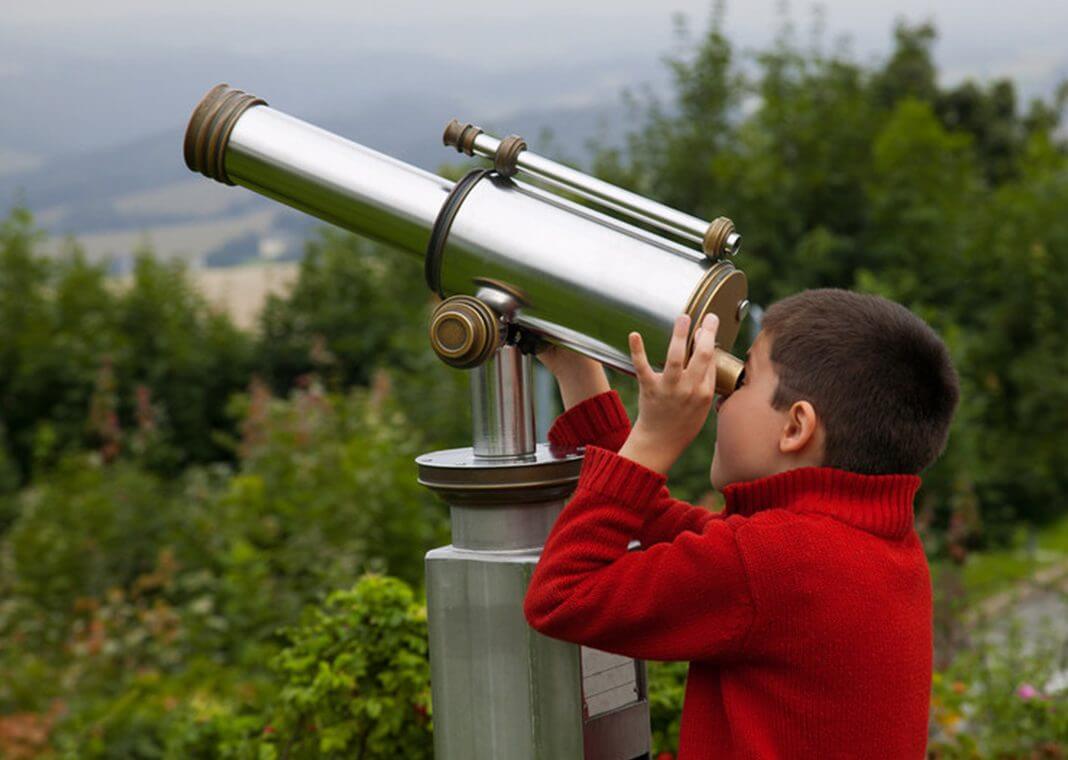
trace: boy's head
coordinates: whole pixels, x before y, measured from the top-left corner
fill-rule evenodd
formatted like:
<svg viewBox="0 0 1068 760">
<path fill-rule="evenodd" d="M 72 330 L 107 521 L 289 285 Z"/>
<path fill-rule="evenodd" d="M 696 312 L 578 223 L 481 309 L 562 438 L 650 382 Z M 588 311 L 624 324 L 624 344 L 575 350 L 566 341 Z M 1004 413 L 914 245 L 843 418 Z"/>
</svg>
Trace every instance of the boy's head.
<svg viewBox="0 0 1068 760">
<path fill-rule="evenodd" d="M 805 466 L 827 466 L 864 474 L 919 473 L 934 461 L 943 450 L 959 394 L 958 379 L 945 345 L 930 327 L 904 307 L 885 298 L 836 289 L 807 290 L 777 302 L 765 314 L 761 331 L 749 351 L 741 385 L 727 399 L 719 401 L 716 446 L 710 473 L 713 486 L 720 490 L 729 483 L 750 480 Z"/>
</svg>

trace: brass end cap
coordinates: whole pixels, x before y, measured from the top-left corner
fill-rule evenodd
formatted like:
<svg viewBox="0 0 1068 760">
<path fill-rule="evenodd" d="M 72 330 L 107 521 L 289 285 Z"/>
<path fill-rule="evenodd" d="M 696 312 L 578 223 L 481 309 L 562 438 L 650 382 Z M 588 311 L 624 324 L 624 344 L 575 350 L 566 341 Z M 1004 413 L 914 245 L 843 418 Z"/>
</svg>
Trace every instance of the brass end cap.
<svg viewBox="0 0 1068 760">
<path fill-rule="evenodd" d="M 446 299 L 436 306 L 430 318 L 429 335 L 432 348 L 445 363 L 460 369 L 468 369 L 479 366 L 492 356 L 501 343 L 501 334 L 500 322 L 495 312 L 487 305 L 475 297 L 464 295 L 457 295 Z"/>
<path fill-rule="evenodd" d="M 235 185 L 225 172 L 225 152 L 231 132 L 242 114 L 254 105 L 267 105 L 266 101 L 222 83 L 209 90 L 193 111 L 185 133 L 183 149 L 186 164 L 189 169 L 228 185 Z"/>
<path fill-rule="evenodd" d="M 710 223 L 702 242 L 702 248 L 706 256 L 713 260 L 723 258 L 724 256 L 733 257 L 740 251 L 741 243 L 741 235 L 736 232 L 734 222 L 726 217 L 718 217 Z"/>
<path fill-rule="evenodd" d="M 454 147 L 458 152 L 462 152 L 469 156 L 474 156 L 474 139 L 483 132 L 482 128 L 470 123 L 462 123 L 454 118 L 446 125 L 443 136 L 443 145 Z"/>
</svg>

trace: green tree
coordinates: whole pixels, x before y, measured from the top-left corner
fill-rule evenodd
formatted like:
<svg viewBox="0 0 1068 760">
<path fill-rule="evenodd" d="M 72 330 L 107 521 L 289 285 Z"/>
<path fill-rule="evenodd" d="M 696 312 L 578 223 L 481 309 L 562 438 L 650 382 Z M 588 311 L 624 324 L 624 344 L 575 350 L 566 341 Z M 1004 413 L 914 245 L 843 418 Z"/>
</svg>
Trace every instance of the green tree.
<svg viewBox="0 0 1068 760">
<path fill-rule="evenodd" d="M 985 518 L 997 521 L 1013 517 L 1045 519 L 1064 501 L 1065 485 L 1056 426 L 1063 422 L 1059 407 L 1064 383 L 1060 357 L 1068 353 L 1066 327 L 1051 319 L 1064 270 L 1066 215 L 1054 213 L 1065 177 L 1065 146 L 1055 138 L 1068 87 L 1020 114 L 1010 82 L 940 88 L 932 51 L 937 35 L 932 25 L 898 22 L 889 58 L 874 66 L 859 65 L 842 48 L 825 53 L 818 26 L 811 49 L 798 48 L 789 18 L 770 48 L 738 57 L 722 31 L 722 6 L 717 6 L 705 36 L 668 62 L 674 79 L 673 98 L 634 102 L 639 122 L 624 148 L 603 150 L 593 160 L 594 173 L 707 219 L 722 213 L 734 219 L 746 242 L 738 263 L 750 277 L 751 300 L 761 305 L 805 287 L 836 286 L 877 292 L 904 303 L 934 326 L 946 339 L 961 373 L 964 396 L 945 457 L 925 475 L 924 498 L 944 504 L 943 525 L 954 505 L 978 500 Z M 707 464 L 714 420 L 676 466 L 671 478 L 679 495 L 698 501 L 708 491 Z M 632 396 L 631 382 L 620 383 L 626 401 Z"/>
<path fill-rule="evenodd" d="M 894 43 L 893 51 L 881 70 L 877 71 L 872 82 L 872 95 L 884 109 L 892 109 L 898 101 L 909 98 L 932 103 L 938 94 L 936 67 L 933 60 L 932 48 L 938 34 L 932 23 L 909 24 L 906 20 L 897 20 L 893 31 Z"/>
<path fill-rule="evenodd" d="M 0 228 L 0 413 L 10 454 L 23 483 L 34 466 L 49 468 L 64 454 L 94 444 L 100 430 L 86 429 L 86 417 L 101 371 L 114 372 L 113 403 L 117 430 L 138 428 L 150 408 L 157 437 L 151 451 L 141 451 L 160 472 L 173 474 L 186 464 L 226 458 L 229 454 L 216 435 L 233 427 L 226 413 L 229 396 L 245 387 L 252 365 L 253 339 L 237 330 L 225 315 L 213 313 L 194 290 L 182 265 L 157 262 L 146 249 L 138 255 L 132 280 L 125 288 L 108 281 L 105 265 L 89 263 L 77 244 L 69 240 L 57 258 L 47 258 L 39 249 L 43 238 L 27 209 L 14 209 Z M 115 442 L 121 449 L 129 444 L 120 437 Z"/>
<path fill-rule="evenodd" d="M 155 408 L 162 439 L 169 445 L 169 460 L 158 464 L 171 473 L 192 462 L 207 462 L 230 457 L 217 432 L 233 429 L 227 409 L 230 396 L 246 387 L 252 367 L 254 346 L 252 338 L 239 331 L 225 315 L 210 310 L 202 297 L 195 291 L 182 262 L 160 262 L 147 250 L 136 256 L 132 281 L 119 298 L 116 328 L 123 344 L 115 359 L 124 420 L 133 421 L 137 415 L 137 385 L 147 388 Z"/>
<path fill-rule="evenodd" d="M 410 419 L 418 419 L 427 448 L 446 448 L 471 445 L 471 420 L 468 373 L 448 367 L 430 351 L 428 328 L 431 312 L 440 299 L 427 290 L 419 258 L 338 230 L 321 228 L 307 246 L 296 285 L 290 295 L 270 297 L 262 314 L 259 365 L 276 393 L 285 393 L 312 373 L 323 379 L 330 391 L 370 385 L 377 372 L 378 382 L 389 386 Z"/>
<path fill-rule="evenodd" d="M 335 388 L 369 384 L 375 366 L 404 366 L 409 358 L 394 345 L 397 330 L 422 316 L 419 308 L 430 299 L 417 258 L 332 228 L 320 228 L 314 238 L 308 241 L 296 285 L 287 297 L 270 297 L 262 315 L 261 363 L 276 392 L 287 392 L 299 376 L 315 369 Z"/>
</svg>

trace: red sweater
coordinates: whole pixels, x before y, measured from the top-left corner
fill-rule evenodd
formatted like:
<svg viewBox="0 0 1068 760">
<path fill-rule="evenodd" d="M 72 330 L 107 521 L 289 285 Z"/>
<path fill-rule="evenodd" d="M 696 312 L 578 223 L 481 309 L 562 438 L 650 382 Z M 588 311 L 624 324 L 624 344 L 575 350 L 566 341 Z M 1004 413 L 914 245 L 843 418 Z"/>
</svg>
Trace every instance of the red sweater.
<svg viewBox="0 0 1068 760">
<path fill-rule="evenodd" d="M 555 450 L 587 446 L 577 487 L 548 537 L 525 598 L 525 616 L 532 627 L 546 635 L 641 659 L 690 661 L 681 725 L 679 760 L 706 758 L 921 758 L 925 755 L 932 660 L 931 582 L 925 555 L 913 525 L 912 501 L 921 479 L 913 475 L 861 475 L 831 468 L 807 467 L 725 487 L 726 510 L 718 514 L 671 498 L 662 475 L 616 453 L 630 432 L 629 419 L 616 391 L 608 391 L 574 406 L 555 421 L 548 438 Z M 628 552 L 628 543 L 637 537 L 644 549 Z"/>
</svg>

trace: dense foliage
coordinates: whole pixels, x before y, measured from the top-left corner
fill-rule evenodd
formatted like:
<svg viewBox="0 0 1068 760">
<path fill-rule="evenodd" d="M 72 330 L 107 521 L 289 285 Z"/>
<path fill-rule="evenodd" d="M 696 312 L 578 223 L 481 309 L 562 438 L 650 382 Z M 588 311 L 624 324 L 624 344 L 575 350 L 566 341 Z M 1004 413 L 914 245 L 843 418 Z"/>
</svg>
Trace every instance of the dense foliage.
<svg viewBox="0 0 1068 760">
<path fill-rule="evenodd" d="M 624 148 L 599 150 L 592 167 L 597 175 L 706 218 L 730 215 L 745 238 L 738 264 L 749 274 L 752 301 L 761 306 L 803 288 L 833 286 L 878 293 L 904 303 L 936 328 L 949 345 L 962 380 L 962 400 L 945 456 L 925 474 L 921 500 L 938 511 L 944 527 L 955 504 L 975 502 L 989 529 L 983 539 L 996 544 L 1006 520 L 1023 518 L 1041 522 L 1062 511 L 1068 487 L 1068 450 L 1061 432 L 1068 428 L 1068 329 L 1063 318 L 1068 268 L 1068 154 L 1059 127 L 1068 96 L 1068 82 L 1049 102 L 1037 100 L 1022 110 L 1011 80 L 941 86 L 932 57 L 933 27 L 897 25 L 893 54 L 879 67 L 858 63 L 844 47 L 827 50 L 816 27 L 811 47 L 800 47 L 795 29 L 787 22 L 772 48 L 739 56 L 722 30 L 720 5 L 706 34 L 696 41 L 680 26 L 681 53 L 670 60 L 675 82 L 672 102 L 631 96 L 638 127 Z M 706 488 L 708 451 L 695 445 L 671 475 L 692 499 Z"/>
<path fill-rule="evenodd" d="M 77 757 L 159 757 L 192 717 L 218 714 L 232 717 L 210 731 L 252 730 L 240 706 L 294 718 L 297 702 L 274 706 L 274 679 L 303 683 L 319 665 L 306 651 L 321 644 L 312 634 L 297 629 L 273 672 L 266 666 L 280 651 L 279 629 L 297 623 L 303 610 L 371 569 L 399 577 L 362 584 L 353 594 L 335 596 L 310 620 L 338 629 L 338 656 L 370 658 L 361 667 L 384 681 L 376 693 L 352 686 L 346 694 L 366 693 L 368 716 L 381 722 L 351 728 L 372 738 L 392 735 L 395 711 L 382 708 L 397 662 L 416 668 L 426 649 L 410 589 L 421 587 L 423 553 L 447 540 L 445 512 L 430 492 L 417 484 L 413 459 L 425 445 L 383 386 L 327 396 L 314 383 L 283 401 L 255 387 L 240 408 L 242 436 L 237 467 L 196 467 L 173 481 L 163 482 L 133 455 L 108 462 L 99 451 L 70 454 L 16 497 L 17 517 L 0 546 L 0 715 L 25 717 L 56 722 L 45 734 L 58 747 L 78 747 Z M 330 724 L 326 703 L 311 705 L 312 723 L 325 731 Z M 5 744 L 5 724 L 0 721 L 0 755 L 16 744 Z M 412 701 L 426 708 L 422 692 L 412 685 Z M 380 635 L 382 653 L 376 655 L 367 643 Z M 391 633 L 387 630 L 412 614 L 412 622 Z M 326 690 L 323 700 L 340 698 Z"/>
<path fill-rule="evenodd" d="M 425 328 L 430 307 L 418 261 L 348 235 L 325 230 L 309 241 L 295 290 L 268 303 L 256 335 L 244 334 L 202 301 L 182 267 L 142 253 L 129 280 L 114 283 L 71 242 L 60 257 L 45 258 L 30 212 L 16 208 L 0 229 L 0 757 L 141 758 L 430 757 L 431 730 L 422 579 L 424 551 L 448 540 L 445 507 L 417 482 L 413 457 L 427 450 L 470 444 L 467 375 L 445 367 L 427 348 Z M 681 27 L 672 101 L 634 100 L 637 127 L 624 147 L 594 153 L 596 174 L 705 217 L 731 215 L 747 240 L 741 259 L 758 305 L 805 287 L 833 285 L 883 293 L 912 307 L 945 336 L 961 373 L 964 399 L 944 458 L 925 475 L 920 526 L 931 555 L 963 565 L 967 546 L 997 543 L 1003 520 L 1042 521 L 1062 510 L 1068 483 L 1068 341 L 1062 296 L 1068 281 L 1068 153 L 1058 137 L 1067 91 L 1021 110 L 1011 81 L 941 86 L 930 54 L 936 35 L 929 26 L 897 26 L 893 53 L 881 64 L 858 64 L 843 49 L 800 48 L 788 23 L 770 49 L 740 56 L 724 37 L 719 16 L 696 42 Z M 983 641 L 943 648 L 934 685 L 932 750 L 942 757 L 1028 756 L 1067 740 L 1063 654 Z M 675 749 L 686 665 L 649 664 L 655 748 Z M 671 474 L 674 495 L 707 504 L 713 419 Z M 633 379 L 613 374 L 633 417 L 637 410 Z"/>
</svg>

